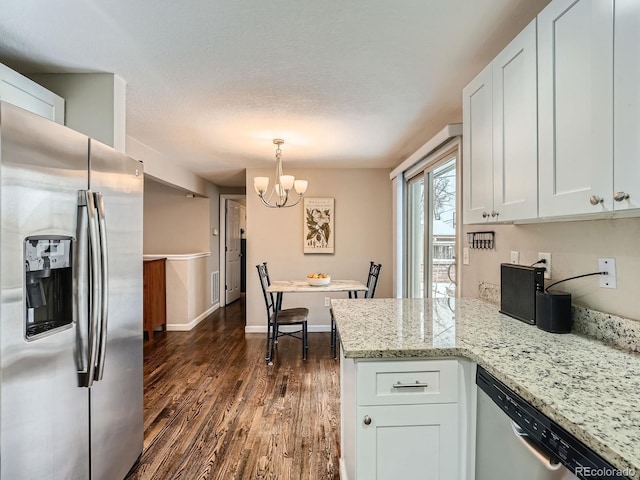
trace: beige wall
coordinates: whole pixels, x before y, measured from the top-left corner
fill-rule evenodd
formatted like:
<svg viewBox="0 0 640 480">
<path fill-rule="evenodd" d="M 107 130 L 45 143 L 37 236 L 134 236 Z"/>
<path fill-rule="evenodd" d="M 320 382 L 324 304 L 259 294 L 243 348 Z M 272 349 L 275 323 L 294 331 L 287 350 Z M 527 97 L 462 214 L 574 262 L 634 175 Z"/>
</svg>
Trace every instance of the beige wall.
<svg viewBox="0 0 640 480">
<path fill-rule="evenodd" d="M 117 75 L 109 73 L 57 73 L 53 74 L 29 74 L 30 78 L 56 93 L 65 99 L 65 124 L 73 129 L 110 146 L 121 152 L 125 152 L 126 112 L 126 82 Z"/>
<path fill-rule="evenodd" d="M 184 190 L 160 183 L 147 177 L 145 181 L 144 210 L 144 255 L 173 255 L 167 262 L 167 329 L 172 330 L 189 330 L 219 306 L 217 302 L 212 302 L 211 281 L 212 272 L 219 271 L 219 237 L 212 234 L 212 229 L 219 229 L 219 191 L 217 186 L 208 183 L 206 191 L 209 197 L 187 198 Z M 195 256 L 191 254 L 211 252 L 211 254 Z"/>
<path fill-rule="evenodd" d="M 640 320 L 640 254 L 638 250 L 640 235 L 640 217 L 611 220 L 598 220 L 495 226 L 465 226 L 462 238 L 463 246 L 467 246 L 465 232 L 470 231 L 494 230 L 496 234 L 496 250 L 470 250 L 470 266 L 462 265 L 462 296 L 478 297 L 478 284 L 482 281 L 500 285 L 500 263 L 509 262 L 511 250 L 520 251 L 520 264 L 531 264 L 537 261 L 537 252 L 550 252 L 552 256 L 552 282 L 576 275 L 598 271 L 598 258 L 615 258 L 617 270 L 617 289 L 607 289 L 599 288 L 598 276 L 574 280 L 558 285 L 559 289 L 572 293 L 572 302 L 596 310 L 630 318 Z"/>
<path fill-rule="evenodd" d="M 255 266 L 264 261 L 268 262 L 271 279 L 304 279 L 309 272 L 329 272 L 333 278 L 354 279 L 365 282 L 370 261 L 381 262 L 383 266 L 376 297 L 390 297 L 392 292 L 392 220 L 391 183 L 388 169 L 292 169 L 285 163 L 285 173 L 310 181 L 306 197 L 330 197 L 335 199 L 335 254 L 303 254 L 303 212 L 301 204 L 293 208 L 270 209 L 263 206 L 252 188 L 254 176 L 273 176 L 272 169 L 247 169 L 247 198 L 247 286 L 246 309 L 248 331 L 266 330 L 266 315 L 264 302 Z M 284 307 L 305 306 L 310 308 L 309 331 L 327 329 L 330 322 L 328 308 L 324 306 L 322 294 L 287 294 L 284 299 Z M 339 299 L 347 294 L 335 294 Z"/>
<path fill-rule="evenodd" d="M 208 257 L 204 257 L 180 259 L 170 257 L 167 261 L 166 270 L 167 302 L 167 330 L 190 330 L 208 315 L 212 307 L 211 301 L 210 282 L 206 280 L 209 275 L 207 271 Z"/>
<path fill-rule="evenodd" d="M 144 254 L 178 254 L 210 252 L 210 202 L 208 198 L 187 198 L 185 192 L 149 179 L 145 179 L 144 210 Z"/>
</svg>

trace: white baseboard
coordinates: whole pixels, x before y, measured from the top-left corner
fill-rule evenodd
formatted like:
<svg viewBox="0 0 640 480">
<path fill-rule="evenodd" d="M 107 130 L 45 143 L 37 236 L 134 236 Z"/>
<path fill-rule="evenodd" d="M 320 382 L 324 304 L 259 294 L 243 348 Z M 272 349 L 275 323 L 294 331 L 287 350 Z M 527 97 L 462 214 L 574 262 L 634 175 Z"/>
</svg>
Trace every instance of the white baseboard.
<svg viewBox="0 0 640 480">
<path fill-rule="evenodd" d="M 331 332 L 331 325 L 308 325 L 308 333 L 325 332 Z M 247 325 L 245 328 L 245 333 L 261 333 L 266 334 L 267 330 L 267 326 L 251 326 Z M 298 329 L 294 327 L 290 327 L 293 329 Z"/>
<path fill-rule="evenodd" d="M 191 330 L 208 316 L 220 307 L 218 302 L 204 312 L 194 319 L 187 324 L 175 324 L 167 323 L 166 328 L 167 331 L 189 331 Z M 265 333 L 266 333 L 266 328 L 264 329 Z"/>
<path fill-rule="evenodd" d="M 340 480 L 348 480 L 348 475 L 346 470 L 346 466 L 344 461 L 341 457 L 339 460 L 339 476 Z"/>
</svg>

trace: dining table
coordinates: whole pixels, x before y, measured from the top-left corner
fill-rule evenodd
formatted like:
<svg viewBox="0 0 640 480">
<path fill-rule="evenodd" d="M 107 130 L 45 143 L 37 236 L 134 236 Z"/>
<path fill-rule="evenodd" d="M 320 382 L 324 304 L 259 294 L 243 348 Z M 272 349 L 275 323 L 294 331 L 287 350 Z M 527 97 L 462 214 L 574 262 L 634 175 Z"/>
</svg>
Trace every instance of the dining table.
<svg viewBox="0 0 640 480">
<path fill-rule="evenodd" d="M 304 280 L 277 280 L 272 282 L 266 291 L 276 294 L 277 298 L 281 300 L 284 293 L 329 293 L 344 292 L 351 293 L 356 299 L 359 292 L 365 292 L 369 289 L 363 283 L 353 280 L 332 280 L 326 285 L 310 285 L 308 281 Z M 280 308 L 281 302 L 278 306 Z"/>
<path fill-rule="evenodd" d="M 285 293 L 335 293 L 344 292 L 348 293 L 349 298 L 358 298 L 358 293 L 364 293 L 368 291 L 368 287 L 359 281 L 353 280 L 337 280 L 331 279 L 327 285 L 310 285 L 308 281 L 304 280 L 276 280 L 271 283 L 267 289 L 267 292 L 276 294 L 275 304 L 274 323 L 277 324 L 277 314 L 282 308 L 282 301 Z M 273 350 L 272 348 L 266 359 L 270 365 L 273 357 Z"/>
</svg>

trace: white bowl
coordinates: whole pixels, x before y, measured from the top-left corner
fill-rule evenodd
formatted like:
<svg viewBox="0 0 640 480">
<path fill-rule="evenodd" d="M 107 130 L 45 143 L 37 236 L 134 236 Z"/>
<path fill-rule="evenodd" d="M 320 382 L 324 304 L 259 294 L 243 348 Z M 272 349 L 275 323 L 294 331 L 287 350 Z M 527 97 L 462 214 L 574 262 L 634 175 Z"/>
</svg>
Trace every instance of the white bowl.
<svg viewBox="0 0 640 480">
<path fill-rule="evenodd" d="M 329 277 L 325 277 L 327 278 L 307 278 L 307 281 L 310 286 L 326 286 L 330 284 L 331 278 Z"/>
</svg>

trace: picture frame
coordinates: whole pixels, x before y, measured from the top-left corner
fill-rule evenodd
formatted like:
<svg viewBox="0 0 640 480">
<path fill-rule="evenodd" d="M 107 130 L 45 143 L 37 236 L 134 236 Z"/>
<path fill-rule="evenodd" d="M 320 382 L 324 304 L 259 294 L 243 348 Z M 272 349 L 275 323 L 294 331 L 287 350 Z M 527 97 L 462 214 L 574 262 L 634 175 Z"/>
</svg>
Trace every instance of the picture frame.
<svg viewBox="0 0 640 480">
<path fill-rule="evenodd" d="M 335 233 L 334 222 L 334 198 L 304 198 L 303 219 L 303 248 L 305 254 L 333 254 Z"/>
</svg>

